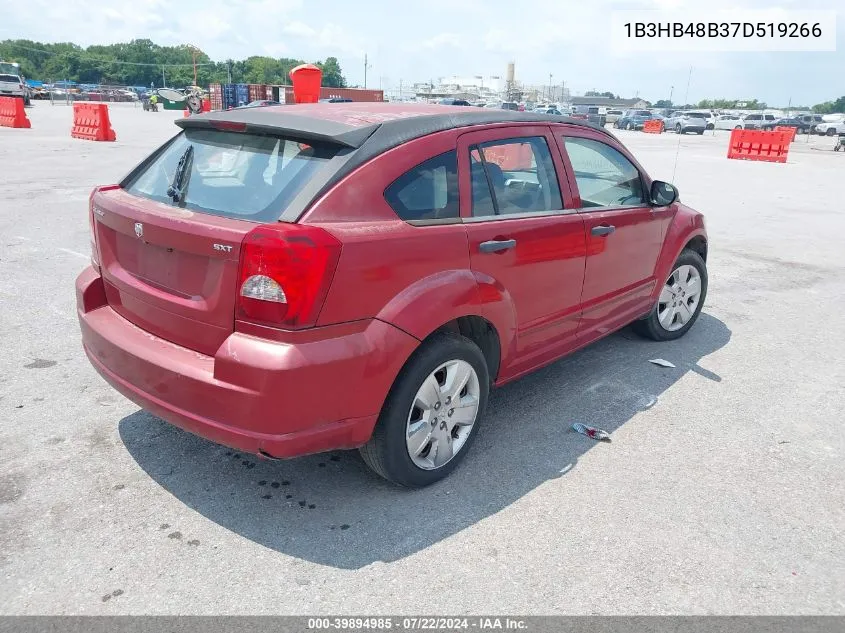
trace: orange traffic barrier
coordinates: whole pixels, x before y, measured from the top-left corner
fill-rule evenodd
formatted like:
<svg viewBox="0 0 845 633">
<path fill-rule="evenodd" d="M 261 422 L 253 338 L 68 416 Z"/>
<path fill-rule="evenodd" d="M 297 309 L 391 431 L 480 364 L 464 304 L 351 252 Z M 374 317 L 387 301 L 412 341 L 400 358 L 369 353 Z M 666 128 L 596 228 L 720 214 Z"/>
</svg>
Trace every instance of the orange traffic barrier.
<svg viewBox="0 0 845 633">
<path fill-rule="evenodd" d="M 662 120 L 658 119 L 651 119 L 644 122 L 643 128 L 643 132 L 661 134 L 664 130 L 664 124 Z"/>
<path fill-rule="evenodd" d="M 74 118 L 71 136 L 75 138 L 97 141 L 116 141 L 116 136 L 110 124 L 108 105 L 104 103 L 85 103 L 77 102 L 73 104 Z"/>
<path fill-rule="evenodd" d="M 797 132 L 797 128 L 786 126 L 776 126 L 773 131 L 780 132 L 784 132 L 789 133 L 789 138 L 790 142 L 794 141 Z"/>
<path fill-rule="evenodd" d="M 0 97 L 0 126 L 16 128 L 31 128 L 31 124 L 25 113 L 24 106 L 24 101 L 22 98 L 10 97 Z"/>
<path fill-rule="evenodd" d="M 786 163 L 788 151 L 791 140 L 790 134 L 786 132 L 734 129 L 731 134 L 727 157 L 731 159 L 754 160 L 758 161 Z"/>
</svg>

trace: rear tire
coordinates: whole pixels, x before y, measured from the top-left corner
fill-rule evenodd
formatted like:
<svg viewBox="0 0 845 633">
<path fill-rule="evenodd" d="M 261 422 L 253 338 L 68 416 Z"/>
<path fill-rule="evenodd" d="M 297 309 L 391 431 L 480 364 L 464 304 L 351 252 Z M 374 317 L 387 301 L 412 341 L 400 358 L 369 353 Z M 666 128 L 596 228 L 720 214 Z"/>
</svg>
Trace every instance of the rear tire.
<svg viewBox="0 0 845 633">
<path fill-rule="evenodd" d="M 628 122 L 625 129 L 631 131 L 635 130 L 634 129 L 634 124 L 630 122 Z"/>
<path fill-rule="evenodd" d="M 676 124 L 675 130 L 676 134 L 682 134 L 683 132 L 682 127 L 680 124 Z"/>
<path fill-rule="evenodd" d="M 826 131 L 826 135 L 828 136 L 832 136 L 836 135 L 837 131 L 835 129 L 831 128 L 830 128 Z"/>
<path fill-rule="evenodd" d="M 665 341 L 674 340 L 684 335 L 696 321 L 703 307 L 707 292 L 708 280 L 706 264 L 698 253 L 688 249 L 684 249 L 673 266 L 669 277 L 664 284 L 659 297 L 651 312 L 644 318 L 633 323 L 632 327 L 640 335 L 656 341 Z M 693 294 L 690 289 L 696 276 L 698 292 L 693 306 L 688 302 Z M 679 322 L 686 314 L 690 314 L 684 322 Z M 677 302 L 679 310 L 672 308 Z M 679 271 L 683 273 L 683 277 L 678 278 Z M 678 319 L 671 315 L 678 314 Z"/>
<path fill-rule="evenodd" d="M 371 439 L 359 451 L 366 464 L 378 475 L 396 484 L 414 488 L 427 486 L 449 475 L 467 454 L 476 435 L 489 396 L 490 380 L 487 365 L 482 351 L 471 340 L 452 332 L 436 333 L 421 345 L 407 362 L 397 377 L 384 404 Z M 469 409 L 464 403 L 450 410 L 445 394 L 449 393 L 446 370 L 440 368 L 455 363 L 466 369 L 471 368 L 466 388 L 449 397 L 477 404 L 471 425 L 456 425 L 445 433 L 448 438 L 437 439 L 438 430 L 443 435 L 444 423 L 449 422 L 453 411 Z M 442 371 L 444 384 L 437 391 L 443 399 L 427 410 L 432 416 L 425 417 L 418 406 L 424 383 L 434 376 L 436 382 Z M 409 442 L 413 434 L 412 426 L 426 430 L 430 419 L 431 428 L 421 450 L 412 458 Z M 435 441 L 445 442 L 451 455 L 442 465 L 435 466 L 438 450 Z M 423 467 L 418 463 L 428 458 L 432 459 L 431 467 Z M 467 435 L 461 439 L 459 433 L 465 430 Z M 477 394 L 470 394 L 470 384 Z"/>
</svg>

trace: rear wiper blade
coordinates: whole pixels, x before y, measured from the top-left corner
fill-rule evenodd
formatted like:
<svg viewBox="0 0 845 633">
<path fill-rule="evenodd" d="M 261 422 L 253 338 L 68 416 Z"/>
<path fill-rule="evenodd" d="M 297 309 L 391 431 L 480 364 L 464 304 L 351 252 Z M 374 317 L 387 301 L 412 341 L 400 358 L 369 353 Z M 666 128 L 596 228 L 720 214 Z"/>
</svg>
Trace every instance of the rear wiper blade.
<svg viewBox="0 0 845 633">
<path fill-rule="evenodd" d="M 183 197 L 187 186 L 190 175 L 190 170 L 194 149 L 193 145 L 189 145 L 181 157 L 176 169 L 173 180 L 167 191 L 167 195 L 172 198 L 174 203 L 179 203 Z"/>
</svg>

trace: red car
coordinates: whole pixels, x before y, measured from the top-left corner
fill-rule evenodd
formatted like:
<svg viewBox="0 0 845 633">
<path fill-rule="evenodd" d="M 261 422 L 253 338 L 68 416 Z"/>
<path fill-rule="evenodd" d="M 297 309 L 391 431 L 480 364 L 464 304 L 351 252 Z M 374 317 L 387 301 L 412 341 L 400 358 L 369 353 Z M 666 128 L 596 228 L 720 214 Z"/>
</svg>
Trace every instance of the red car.
<svg viewBox="0 0 845 633">
<path fill-rule="evenodd" d="M 95 368 L 115 388 L 142 407 L 184 429 L 230 447 L 275 459 L 356 446 L 372 470 L 398 484 L 423 487 L 449 474 L 469 450 L 492 387 L 512 381 L 630 323 L 647 336 L 663 342 L 686 334 L 700 313 L 707 290 L 707 239 L 702 215 L 679 203 L 674 186 L 651 179 L 612 133 L 586 122 L 531 113 L 434 105 L 351 103 L 255 108 L 204 114 L 176 121 L 183 131 L 148 157 L 119 184 L 96 188 L 90 198 L 93 263 L 80 274 L 76 286 L 84 349 Z"/>
</svg>

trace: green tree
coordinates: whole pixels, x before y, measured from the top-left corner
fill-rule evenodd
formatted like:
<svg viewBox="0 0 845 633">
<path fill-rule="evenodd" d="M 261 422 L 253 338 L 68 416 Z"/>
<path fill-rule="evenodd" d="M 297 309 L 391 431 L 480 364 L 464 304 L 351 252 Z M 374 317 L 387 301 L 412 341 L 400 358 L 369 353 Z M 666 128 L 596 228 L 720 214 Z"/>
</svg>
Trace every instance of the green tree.
<svg viewBox="0 0 845 633">
<path fill-rule="evenodd" d="M 193 60 L 196 52 L 197 82 L 204 86 L 210 83 L 226 83 L 230 67 L 233 83 L 250 83 L 289 84 L 289 70 L 304 62 L 300 59 L 253 56 L 244 60 L 213 62 L 203 51 L 194 51 L 189 45 L 161 46 L 148 39 L 137 39 L 132 41 L 108 45 L 96 45 L 85 48 L 72 43 L 44 43 L 27 40 L 0 40 L 0 60 L 20 62 L 22 72 L 27 78 L 49 81 L 69 80 L 84 83 L 102 83 L 121 85 L 162 86 L 162 69 L 168 86 L 180 88 L 194 83 Z M 341 87 L 347 85 L 336 57 L 329 57 L 323 62 L 316 62 L 323 71 L 323 82 L 325 86 Z"/>
<path fill-rule="evenodd" d="M 672 108 L 673 106 L 671 101 L 667 100 L 659 100 L 654 103 L 654 108 L 665 109 Z"/>
<path fill-rule="evenodd" d="M 322 85 L 330 87 L 346 87 L 346 81 L 342 73 L 342 70 L 336 57 L 329 57 L 323 62 L 317 62 L 317 66 L 322 70 Z"/>
<path fill-rule="evenodd" d="M 824 102 L 813 106 L 813 112 L 821 114 L 841 113 L 845 112 L 845 96 L 842 96 L 833 101 Z"/>
<path fill-rule="evenodd" d="M 617 99 L 620 97 L 611 92 L 586 91 L 585 94 L 586 97 L 600 97 L 612 99 Z"/>
</svg>

